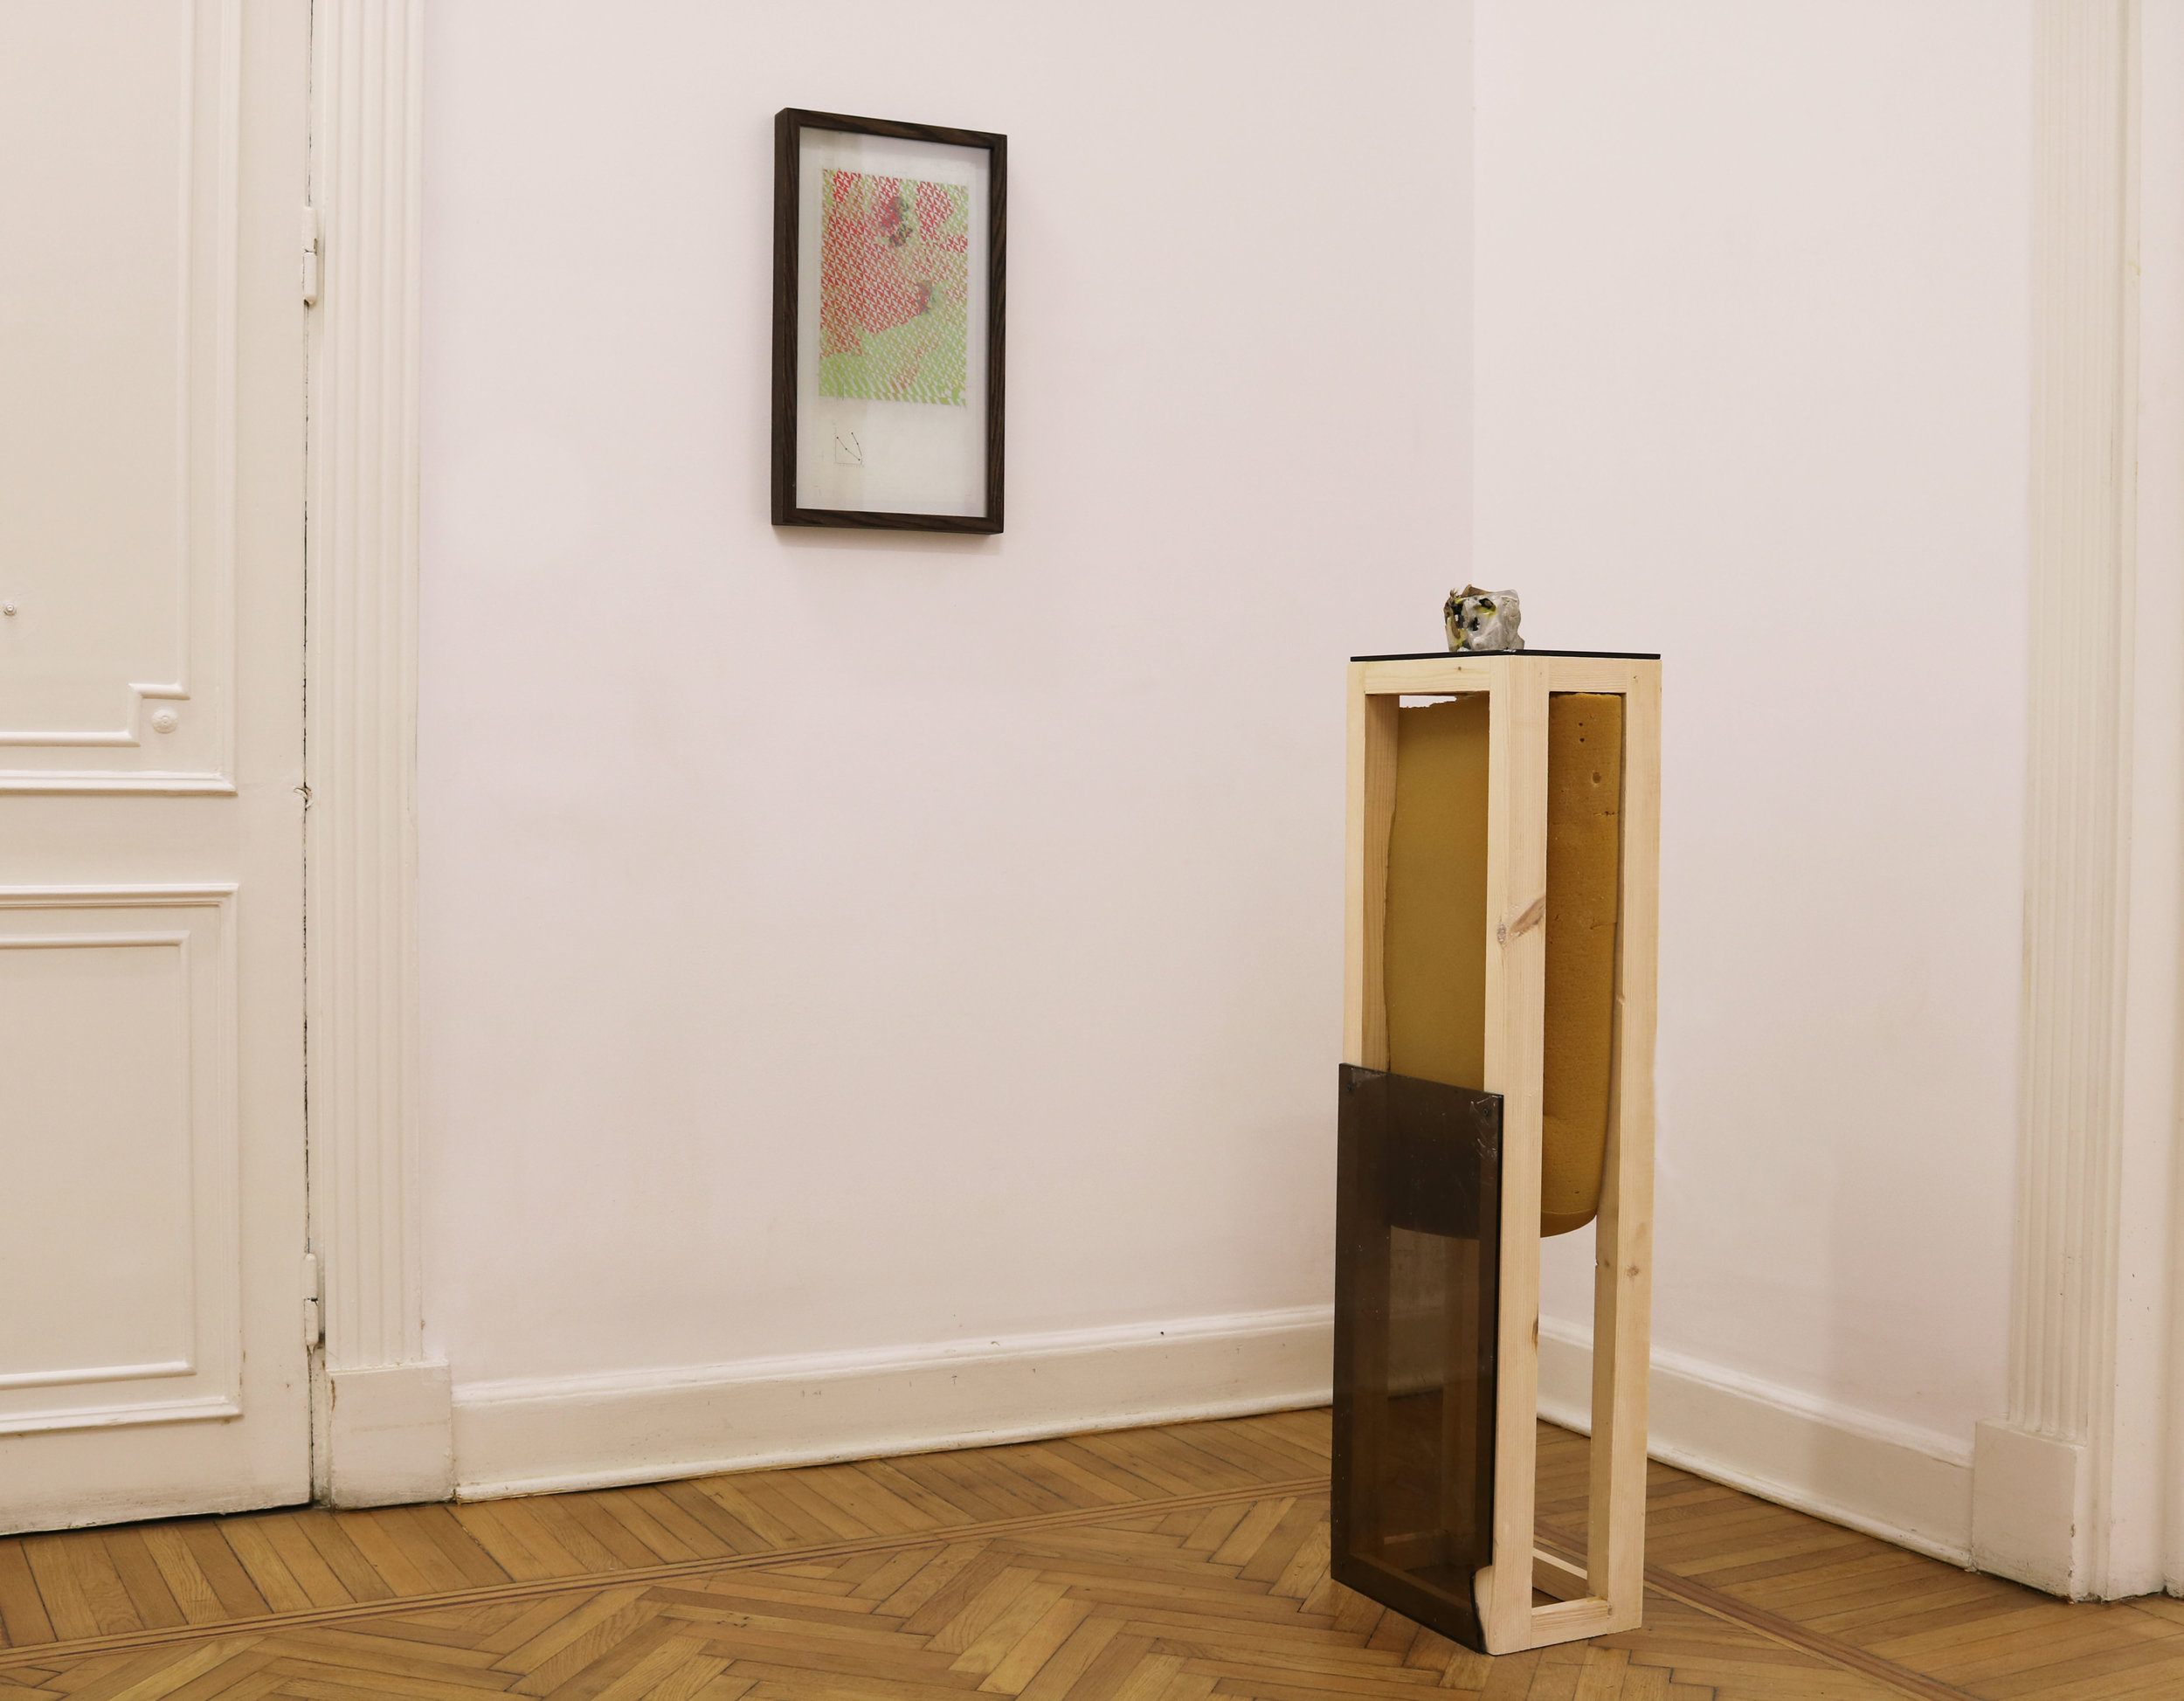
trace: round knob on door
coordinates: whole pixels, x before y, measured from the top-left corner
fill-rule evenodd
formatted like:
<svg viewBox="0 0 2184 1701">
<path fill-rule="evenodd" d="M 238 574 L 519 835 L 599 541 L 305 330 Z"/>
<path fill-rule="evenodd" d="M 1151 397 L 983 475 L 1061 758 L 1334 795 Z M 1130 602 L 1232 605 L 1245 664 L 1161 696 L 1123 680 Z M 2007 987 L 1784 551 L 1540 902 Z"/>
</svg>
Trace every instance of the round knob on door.
<svg viewBox="0 0 2184 1701">
<path fill-rule="evenodd" d="M 179 716 L 173 709 L 162 709 L 155 712 L 150 718 L 153 728 L 160 733 L 169 733 L 174 730 L 179 723 Z"/>
</svg>

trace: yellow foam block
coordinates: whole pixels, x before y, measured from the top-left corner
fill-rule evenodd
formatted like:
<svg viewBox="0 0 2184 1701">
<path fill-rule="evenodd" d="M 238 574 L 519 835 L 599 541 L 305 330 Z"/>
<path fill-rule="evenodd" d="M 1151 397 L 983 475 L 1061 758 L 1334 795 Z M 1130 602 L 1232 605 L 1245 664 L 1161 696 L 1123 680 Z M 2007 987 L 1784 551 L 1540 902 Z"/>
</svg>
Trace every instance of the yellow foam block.
<svg viewBox="0 0 2184 1701">
<path fill-rule="evenodd" d="M 1483 1089 L 1489 700 L 1477 694 L 1400 711 L 1395 806 L 1390 840 L 1383 964 L 1391 1069 L 1398 1074 Z M 1543 1150 L 1542 1234 L 1557 1234 L 1581 1228 L 1597 1212 L 1609 1105 L 1618 895 L 1623 700 L 1614 695 L 1558 694 L 1550 698 Z"/>
<path fill-rule="evenodd" d="M 1398 1074 L 1483 1091 L 1488 796 L 1488 698 L 1481 693 L 1399 711 L 1396 799 L 1390 833 L 1383 959 L 1391 1070 Z"/>
</svg>

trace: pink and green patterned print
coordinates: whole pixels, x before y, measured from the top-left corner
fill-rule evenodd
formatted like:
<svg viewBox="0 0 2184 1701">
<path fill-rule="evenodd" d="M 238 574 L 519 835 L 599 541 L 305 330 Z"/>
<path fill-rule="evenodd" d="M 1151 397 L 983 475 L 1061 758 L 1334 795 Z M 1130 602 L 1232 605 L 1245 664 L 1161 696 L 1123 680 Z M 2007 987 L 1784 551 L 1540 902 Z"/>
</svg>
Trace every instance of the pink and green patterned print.
<svg viewBox="0 0 2184 1701">
<path fill-rule="evenodd" d="M 824 171 L 819 392 L 831 397 L 964 405 L 967 373 L 969 192 L 964 187 L 830 169 Z"/>
</svg>

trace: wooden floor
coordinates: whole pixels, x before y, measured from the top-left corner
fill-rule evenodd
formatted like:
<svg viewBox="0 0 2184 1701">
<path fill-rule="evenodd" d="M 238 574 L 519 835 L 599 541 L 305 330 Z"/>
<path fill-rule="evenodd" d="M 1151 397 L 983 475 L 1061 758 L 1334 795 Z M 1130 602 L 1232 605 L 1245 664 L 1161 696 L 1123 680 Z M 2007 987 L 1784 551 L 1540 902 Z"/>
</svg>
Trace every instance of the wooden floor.
<svg viewBox="0 0 2184 1701">
<path fill-rule="evenodd" d="M 1647 1619 L 1640 1631 L 1497 1661 L 1469 1653 L 1327 1580 L 1326 1414 L 1323 1411 L 1080 1436 L 1069 1440 L 522 1500 L 341 1513 L 309 1510 L 0 1539 L 0 1701 L 66 1696 L 79 1701 L 354 1701 L 505 1693 L 566 1701 L 950 1700 L 972 1692 L 1044 1701 L 1199 1701 L 1209 1696 L 1424 1701 L 1427 1690 L 1490 1701 L 1851 1701 L 1901 1696 L 2018 1701 L 2184 1701 L 2184 1602 L 2073 1606 L 1939 1563 L 1657 1464 L 1652 1467 Z M 1583 1528 L 1584 1441 L 1543 1426 L 1541 1539 L 1556 1546 Z"/>
</svg>

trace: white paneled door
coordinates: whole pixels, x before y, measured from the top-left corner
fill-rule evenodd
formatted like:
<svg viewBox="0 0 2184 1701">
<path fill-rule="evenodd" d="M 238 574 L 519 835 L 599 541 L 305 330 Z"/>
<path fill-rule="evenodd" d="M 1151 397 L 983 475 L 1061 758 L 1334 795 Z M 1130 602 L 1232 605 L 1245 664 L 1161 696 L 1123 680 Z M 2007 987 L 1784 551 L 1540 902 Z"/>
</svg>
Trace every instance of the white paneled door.
<svg viewBox="0 0 2184 1701">
<path fill-rule="evenodd" d="M 301 1501 L 310 1494 L 304 1173 L 302 764 L 304 324 L 299 262 L 307 180 L 308 0 L 0 0 L 0 1532 Z"/>
</svg>

